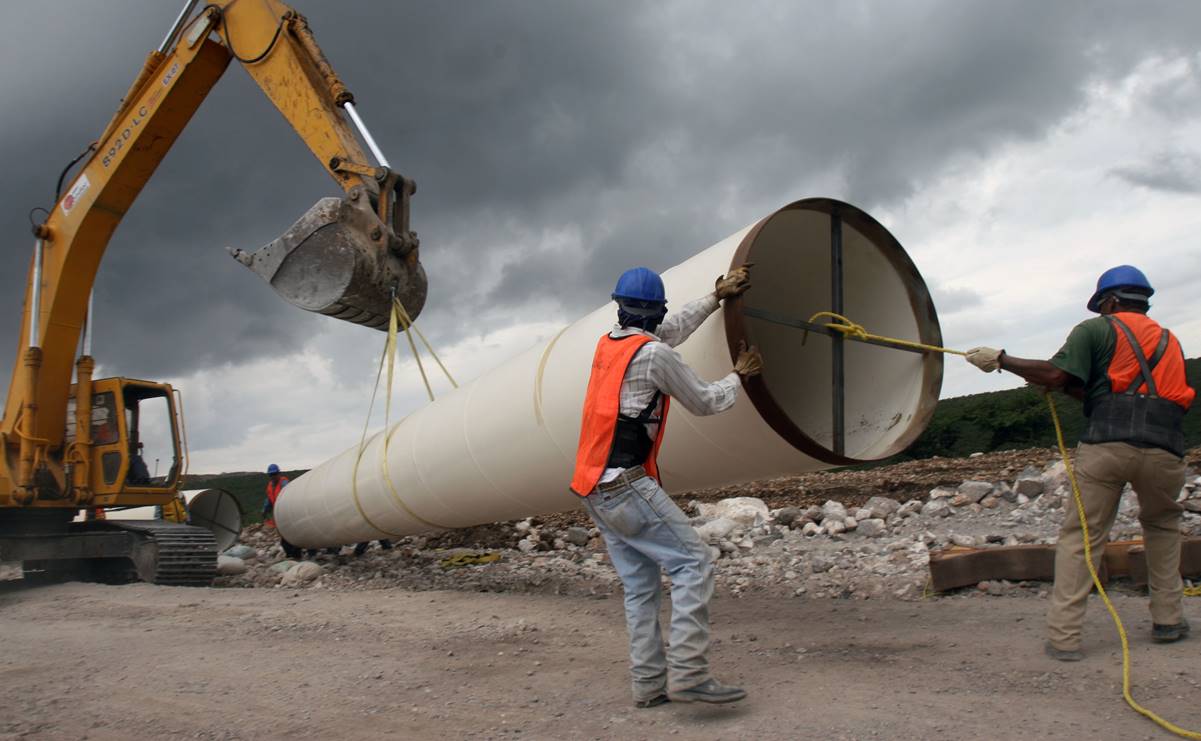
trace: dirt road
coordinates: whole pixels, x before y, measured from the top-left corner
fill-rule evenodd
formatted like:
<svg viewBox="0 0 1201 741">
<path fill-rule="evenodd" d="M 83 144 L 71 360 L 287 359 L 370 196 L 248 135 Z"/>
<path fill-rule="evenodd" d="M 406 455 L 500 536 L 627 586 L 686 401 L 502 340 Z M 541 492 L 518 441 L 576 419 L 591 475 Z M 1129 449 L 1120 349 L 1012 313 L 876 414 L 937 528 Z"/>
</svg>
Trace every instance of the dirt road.
<svg viewBox="0 0 1201 741">
<path fill-rule="evenodd" d="M 638 711 L 628 701 L 620 599 L 450 592 L 239 590 L 69 584 L 35 589 L 0 581 L 0 673 L 5 691 L 0 707 L 0 738 L 95 739 L 168 738 L 238 739 L 675 738 L 705 739 L 1164 738 L 1170 737 L 1123 706 L 1119 695 L 1120 666 L 1116 640 L 1099 603 L 1090 607 L 1084 663 L 1055 663 L 1041 654 L 1042 599 L 945 597 L 921 602 L 716 597 L 713 659 L 719 678 L 748 687 L 750 699 L 728 707 L 673 705 Z M 1186 727 L 1201 728 L 1201 639 L 1163 647 L 1149 643 L 1145 598 L 1120 595 L 1117 601 L 1133 637 L 1137 697 Z"/>
</svg>

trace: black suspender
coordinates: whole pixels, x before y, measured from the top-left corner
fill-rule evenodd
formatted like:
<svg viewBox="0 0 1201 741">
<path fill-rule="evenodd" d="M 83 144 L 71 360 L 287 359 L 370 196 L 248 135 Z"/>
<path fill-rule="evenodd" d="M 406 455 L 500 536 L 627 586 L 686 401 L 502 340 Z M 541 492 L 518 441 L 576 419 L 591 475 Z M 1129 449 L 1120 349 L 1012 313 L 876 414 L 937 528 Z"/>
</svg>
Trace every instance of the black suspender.
<svg viewBox="0 0 1201 741">
<path fill-rule="evenodd" d="M 1105 319 L 1114 327 L 1120 330 L 1125 336 L 1140 366 L 1140 374 L 1130 384 L 1124 393 L 1134 395 L 1143 384 L 1147 384 L 1149 397 L 1158 397 L 1157 389 L 1153 376 L 1153 370 L 1159 363 L 1166 351 L 1170 337 L 1170 332 L 1165 328 L 1161 328 L 1161 334 L 1155 351 L 1149 361 L 1130 327 L 1112 315 L 1105 315 Z"/>
</svg>

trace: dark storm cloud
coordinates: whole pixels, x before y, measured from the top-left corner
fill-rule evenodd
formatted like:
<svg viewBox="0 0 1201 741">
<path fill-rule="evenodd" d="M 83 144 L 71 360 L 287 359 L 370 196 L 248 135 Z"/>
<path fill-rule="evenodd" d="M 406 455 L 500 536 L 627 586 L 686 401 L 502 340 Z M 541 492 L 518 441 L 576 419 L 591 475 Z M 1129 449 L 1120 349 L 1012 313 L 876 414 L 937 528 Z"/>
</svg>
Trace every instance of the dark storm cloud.
<svg viewBox="0 0 1201 741">
<path fill-rule="evenodd" d="M 1161 152 L 1144 162 L 1134 165 L 1115 168 L 1109 171 L 1114 175 L 1132 184 L 1152 189 L 1178 193 L 1193 194 L 1201 192 L 1201 157 L 1193 153 L 1181 152 Z"/>
<path fill-rule="evenodd" d="M 412 215 L 431 277 L 431 297 L 422 321 L 441 343 L 510 322 L 524 311 L 571 316 L 604 300 L 617 273 L 633 263 L 663 269 L 794 198 L 837 195 L 871 209 L 907 196 L 962 153 L 984 153 L 1014 139 L 1037 139 L 1081 105 L 1088 83 L 1125 74 L 1143 59 L 1196 53 L 1201 7 L 1194 3 L 994 2 L 830 3 L 552 3 L 298 2 L 395 168 L 419 182 Z M 223 253 L 225 244 L 251 249 L 277 236 L 317 198 L 337 192 L 299 141 L 239 69 L 229 70 L 116 232 L 97 282 L 96 351 L 109 370 L 152 377 L 285 352 L 316 332 L 349 332 L 375 343 L 374 333 L 296 311 Z M 27 209 L 47 204 L 58 169 L 100 130 L 145 54 L 159 39 L 176 12 L 160 1 L 26 4 L 18 12 L 24 33 L 6 39 L 0 92 L 6 101 L 0 149 L 10 175 L 0 183 L 0 223 L 11 244 L 0 289 L 0 374 L 11 365 L 28 251 Z M 1174 89 L 1165 99 L 1178 107 L 1186 94 Z"/>
</svg>

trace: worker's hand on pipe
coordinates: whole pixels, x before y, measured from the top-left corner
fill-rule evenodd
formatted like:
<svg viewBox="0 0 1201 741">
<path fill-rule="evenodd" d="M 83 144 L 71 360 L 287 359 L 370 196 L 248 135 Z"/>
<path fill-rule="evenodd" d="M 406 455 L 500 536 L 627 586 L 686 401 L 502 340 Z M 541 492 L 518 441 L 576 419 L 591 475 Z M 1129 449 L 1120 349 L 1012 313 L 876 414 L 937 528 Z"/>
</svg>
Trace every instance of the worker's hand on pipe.
<svg viewBox="0 0 1201 741">
<path fill-rule="evenodd" d="M 748 348 L 744 340 L 740 345 L 740 351 L 734 366 L 734 371 L 741 376 L 746 377 L 754 376 L 760 374 L 763 366 L 763 362 L 761 354 L 757 347 L 752 346 Z"/>
<path fill-rule="evenodd" d="M 970 349 L 966 353 L 966 360 L 980 369 L 985 372 L 992 372 L 1000 369 L 1000 357 L 1005 351 L 987 347 L 978 347 Z"/>
<path fill-rule="evenodd" d="M 750 288 L 749 271 L 754 263 L 747 263 L 742 266 L 733 270 L 723 276 L 719 276 L 715 281 L 715 294 L 719 300 L 739 296 Z"/>
</svg>

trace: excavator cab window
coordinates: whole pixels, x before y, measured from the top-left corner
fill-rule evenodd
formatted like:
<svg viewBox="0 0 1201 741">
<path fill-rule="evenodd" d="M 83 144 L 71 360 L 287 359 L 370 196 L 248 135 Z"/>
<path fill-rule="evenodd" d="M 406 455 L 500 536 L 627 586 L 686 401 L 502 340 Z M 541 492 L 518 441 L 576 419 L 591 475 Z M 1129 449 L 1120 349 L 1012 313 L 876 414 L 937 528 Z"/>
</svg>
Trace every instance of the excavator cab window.
<svg viewBox="0 0 1201 741">
<path fill-rule="evenodd" d="M 126 423 L 129 466 L 126 473 L 126 486 L 160 488 L 174 486 L 182 465 L 174 422 L 175 418 L 169 389 L 159 385 L 126 384 L 122 389 Z"/>
</svg>

